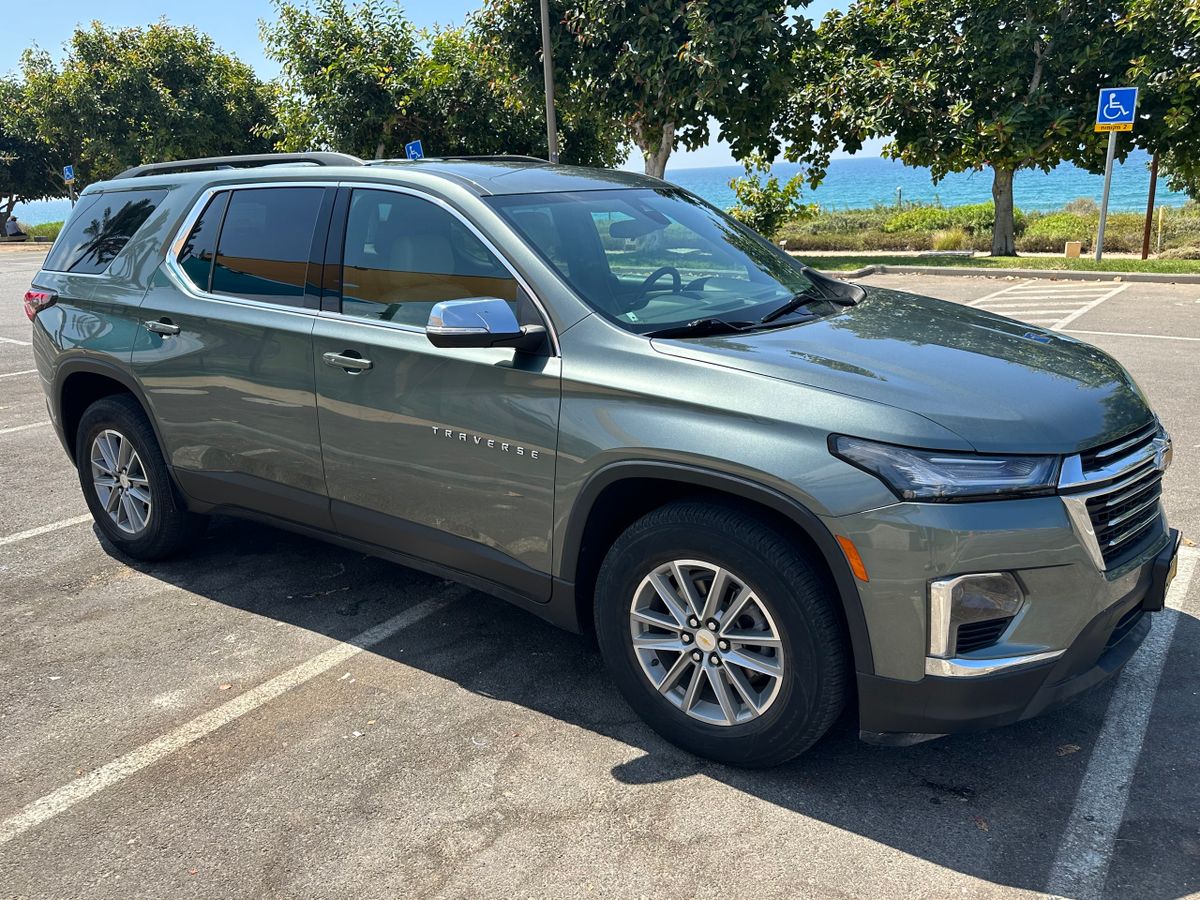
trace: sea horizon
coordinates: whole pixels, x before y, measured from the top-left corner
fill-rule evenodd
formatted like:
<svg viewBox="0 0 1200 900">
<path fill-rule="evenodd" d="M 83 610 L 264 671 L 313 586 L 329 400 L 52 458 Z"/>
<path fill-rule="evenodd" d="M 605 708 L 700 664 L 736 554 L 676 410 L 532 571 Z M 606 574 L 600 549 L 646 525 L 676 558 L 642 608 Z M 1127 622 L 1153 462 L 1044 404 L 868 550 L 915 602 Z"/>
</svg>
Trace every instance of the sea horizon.
<svg viewBox="0 0 1200 900">
<path fill-rule="evenodd" d="M 898 195 L 901 202 L 953 206 L 991 201 L 991 170 L 950 174 L 935 184 L 927 168 L 906 166 L 898 161 L 880 157 L 845 157 L 831 161 L 824 181 L 816 189 L 804 188 L 802 203 L 815 203 L 827 211 L 897 205 Z M 1089 198 L 1099 202 L 1104 178 L 1065 162 L 1047 173 L 1035 170 L 1020 170 L 1014 177 L 1014 204 L 1025 212 L 1059 210 L 1074 199 Z M 666 179 L 726 210 L 737 202 L 729 181 L 744 174 L 742 166 L 667 168 Z M 1123 163 L 1115 164 L 1109 207 L 1114 212 L 1145 211 L 1149 183 L 1149 154 L 1135 149 Z M 70 211 L 70 201 L 62 198 L 18 204 L 14 212 L 22 222 L 32 225 L 64 220 Z M 1167 190 L 1165 178 L 1159 179 L 1155 206 L 1181 206 L 1188 200 L 1185 194 Z M 802 169 L 798 164 L 781 162 L 771 169 L 784 182 Z"/>
</svg>

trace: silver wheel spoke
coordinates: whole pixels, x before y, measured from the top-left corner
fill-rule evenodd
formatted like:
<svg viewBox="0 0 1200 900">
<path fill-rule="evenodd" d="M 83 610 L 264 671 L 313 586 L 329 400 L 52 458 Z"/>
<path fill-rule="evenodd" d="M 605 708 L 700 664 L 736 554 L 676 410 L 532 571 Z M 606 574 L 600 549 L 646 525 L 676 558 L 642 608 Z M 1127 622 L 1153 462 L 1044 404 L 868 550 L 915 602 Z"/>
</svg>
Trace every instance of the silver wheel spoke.
<svg viewBox="0 0 1200 900">
<path fill-rule="evenodd" d="M 721 620 L 720 634 L 724 635 L 725 631 L 733 627 L 735 622 L 754 595 L 750 589 L 743 585 L 737 593 Z"/>
<path fill-rule="evenodd" d="M 714 574 L 711 584 L 704 602 L 703 610 L 700 619 L 706 622 L 717 614 L 719 610 L 720 599 L 724 594 L 729 583 L 729 574 L 724 568 L 718 568 Z"/>
<path fill-rule="evenodd" d="M 710 683 L 717 697 L 722 712 L 728 724 L 734 724 L 737 719 L 735 700 L 723 675 L 720 668 L 711 666 L 705 668 Z"/>
<path fill-rule="evenodd" d="M 118 468 L 123 469 L 129 468 L 130 460 L 130 456 L 132 452 L 132 446 L 128 440 L 124 439 L 120 439 L 118 443 L 117 462 Z"/>
<path fill-rule="evenodd" d="M 121 492 L 119 488 L 115 488 L 103 499 L 106 511 L 113 515 L 115 520 L 121 497 Z"/>
<path fill-rule="evenodd" d="M 703 618 L 704 602 L 700 597 L 691 579 L 683 569 L 680 562 L 676 561 L 671 564 L 672 570 L 678 585 L 686 600 L 689 612 L 698 618 Z"/>
<path fill-rule="evenodd" d="M 692 662 L 688 655 L 681 653 L 658 685 L 658 691 L 665 693 L 675 686 L 681 675 Z"/>
<path fill-rule="evenodd" d="M 756 714 L 761 711 L 755 694 L 744 674 L 735 667 L 725 666 L 725 673 L 738 693 L 744 701 Z"/>
<path fill-rule="evenodd" d="M 694 706 L 698 695 L 704 683 L 705 679 L 702 667 L 697 665 L 693 669 L 691 680 L 685 693 L 681 705 L 684 712 L 690 712 Z"/>
<path fill-rule="evenodd" d="M 722 632 L 722 636 L 735 643 L 769 647 L 782 647 L 782 641 L 772 633 L 738 629 L 733 629 Z"/>
<path fill-rule="evenodd" d="M 664 615 L 656 611 L 647 609 L 641 609 L 631 612 L 632 618 L 639 622 L 655 627 L 680 632 L 683 625 L 670 616 Z"/>
<path fill-rule="evenodd" d="M 118 467 L 116 454 L 111 446 L 109 438 L 106 434 L 102 434 L 95 442 L 95 448 L 100 454 L 106 469 L 110 474 L 115 474 Z"/>
<path fill-rule="evenodd" d="M 781 668 L 775 660 L 758 654 L 742 650 L 731 650 L 724 655 L 727 663 L 740 666 L 745 669 L 777 678 L 782 674 Z"/>
<path fill-rule="evenodd" d="M 675 594 L 670 584 L 663 575 L 657 574 L 651 577 L 650 582 L 659 598 L 667 608 L 680 627 L 686 626 L 688 613 Z"/>
<path fill-rule="evenodd" d="M 131 485 L 127 492 L 130 496 L 139 503 L 149 507 L 151 500 L 149 494 L 144 488 L 137 486 Z"/>
<path fill-rule="evenodd" d="M 634 637 L 634 645 L 636 649 L 673 651 L 683 653 L 686 648 L 677 635 L 656 635 L 648 633 Z"/>
</svg>

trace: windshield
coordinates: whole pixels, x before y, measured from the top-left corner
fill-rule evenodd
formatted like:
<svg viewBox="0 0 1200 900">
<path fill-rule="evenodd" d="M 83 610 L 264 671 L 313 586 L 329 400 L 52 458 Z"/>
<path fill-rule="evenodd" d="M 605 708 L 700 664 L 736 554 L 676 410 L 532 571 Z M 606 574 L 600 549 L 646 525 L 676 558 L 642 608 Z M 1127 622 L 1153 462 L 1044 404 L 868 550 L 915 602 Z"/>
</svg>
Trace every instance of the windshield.
<svg viewBox="0 0 1200 900">
<path fill-rule="evenodd" d="M 678 189 L 657 189 L 623 189 L 489 197 L 488 202 L 547 260 L 593 309 L 631 331 L 647 333 L 706 319 L 757 326 L 761 317 L 814 286 L 799 263 L 735 221 Z M 834 311 L 821 302 L 795 314 L 805 316 Z"/>
</svg>

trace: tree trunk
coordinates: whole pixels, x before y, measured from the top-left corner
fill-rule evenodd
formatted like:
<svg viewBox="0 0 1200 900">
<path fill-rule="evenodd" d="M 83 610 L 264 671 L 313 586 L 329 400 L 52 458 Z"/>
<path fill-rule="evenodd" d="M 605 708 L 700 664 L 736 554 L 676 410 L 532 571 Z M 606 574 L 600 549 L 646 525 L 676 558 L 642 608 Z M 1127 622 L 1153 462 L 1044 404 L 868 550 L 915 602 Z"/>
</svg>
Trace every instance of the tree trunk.
<svg viewBox="0 0 1200 900">
<path fill-rule="evenodd" d="M 666 165 L 674 146 L 675 130 L 675 123 L 668 122 L 662 126 L 661 136 L 656 135 L 652 138 L 638 122 L 633 129 L 634 138 L 643 155 L 645 174 L 660 179 L 664 177 Z"/>
<path fill-rule="evenodd" d="M 995 167 L 992 190 L 995 210 L 991 256 L 1016 256 L 1013 193 L 1013 171 Z"/>
<path fill-rule="evenodd" d="M 3 202 L 3 208 L 0 214 L 0 224 L 7 223 L 8 218 L 10 217 L 17 201 L 16 195 L 5 196 Z"/>
</svg>

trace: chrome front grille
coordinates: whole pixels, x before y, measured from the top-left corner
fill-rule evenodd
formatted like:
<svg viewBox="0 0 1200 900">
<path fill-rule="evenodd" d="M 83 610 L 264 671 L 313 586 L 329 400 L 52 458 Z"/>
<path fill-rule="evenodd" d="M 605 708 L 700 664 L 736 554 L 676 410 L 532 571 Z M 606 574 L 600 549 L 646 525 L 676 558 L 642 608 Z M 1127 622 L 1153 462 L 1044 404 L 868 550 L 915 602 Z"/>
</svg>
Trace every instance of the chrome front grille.
<svg viewBox="0 0 1200 900">
<path fill-rule="evenodd" d="M 1171 447 L 1169 438 L 1155 421 L 1116 440 L 1065 459 L 1059 489 L 1074 526 L 1097 568 L 1104 570 L 1116 568 L 1134 556 L 1163 531 L 1161 503 L 1163 473 L 1170 461 Z"/>
</svg>

